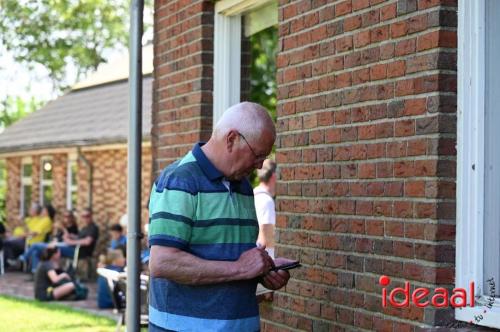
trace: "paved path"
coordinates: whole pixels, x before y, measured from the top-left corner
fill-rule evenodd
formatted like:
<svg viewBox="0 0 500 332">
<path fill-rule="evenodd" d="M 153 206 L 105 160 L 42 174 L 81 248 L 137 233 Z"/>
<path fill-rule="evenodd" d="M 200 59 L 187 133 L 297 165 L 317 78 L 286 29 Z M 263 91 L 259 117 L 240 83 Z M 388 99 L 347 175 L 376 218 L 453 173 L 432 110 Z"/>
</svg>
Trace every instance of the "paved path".
<svg viewBox="0 0 500 332">
<path fill-rule="evenodd" d="M 27 299 L 34 299 L 34 281 L 26 281 L 28 277 L 28 274 L 17 272 L 8 272 L 0 276 L 0 295 L 5 295 Z M 76 301 L 58 301 L 57 303 L 73 308 L 83 310 L 98 315 L 107 317 L 116 320 L 118 315 L 113 313 L 113 309 L 99 309 L 97 306 L 97 284 L 94 282 L 88 282 L 84 284 L 89 288 L 88 298 L 86 300 Z"/>
</svg>

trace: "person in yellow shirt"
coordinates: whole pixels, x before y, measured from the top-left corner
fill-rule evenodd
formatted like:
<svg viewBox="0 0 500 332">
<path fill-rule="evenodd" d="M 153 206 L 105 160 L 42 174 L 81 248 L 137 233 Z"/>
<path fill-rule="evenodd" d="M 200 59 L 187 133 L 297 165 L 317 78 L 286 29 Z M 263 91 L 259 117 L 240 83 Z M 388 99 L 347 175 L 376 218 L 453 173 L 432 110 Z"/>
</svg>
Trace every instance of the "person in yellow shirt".
<svg viewBox="0 0 500 332">
<path fill-rule="evenodd" d="M 52 231 L 52 222 L 55 215 L 55 210 L 50 204 L 46 204 L 42 210 L 40 215 L 36 217 L 32 218 L 26 218 L 26 225 L 28 229 L 28 236 L 26 240 L 29 245 L 39 242 L 45 242 L 48 236 Z"/>
<path fill-rule="evenodd" d="M 19 226 L 14 229 L 13 236 L 6 240 L 4 244 L 4 258 L 8 265 L 20 266 L 16 258 L 24 252 L 26 244 L 31 245 L 38 242 L 43 242 L 46 240 L 47 236 L 52 230 L 52 220 L 55 215 L 55 209 L 49 204 L 42 209 L 39 204 L 32 204 L 29 217 L 25 217 L 25 223 L 24 227 Z"/>
</svg>

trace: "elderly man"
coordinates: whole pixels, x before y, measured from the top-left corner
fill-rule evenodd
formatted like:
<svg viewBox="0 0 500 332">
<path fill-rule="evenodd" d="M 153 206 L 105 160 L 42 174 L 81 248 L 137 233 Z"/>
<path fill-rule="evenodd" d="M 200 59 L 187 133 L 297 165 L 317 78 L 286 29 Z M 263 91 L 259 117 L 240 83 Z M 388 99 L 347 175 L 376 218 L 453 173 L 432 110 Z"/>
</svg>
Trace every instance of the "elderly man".
<svg viewBox="0 0 500 332">
<path fill-rule="evenodd" d="M 258 227 L 253 198 L 253 190 L 246 178 L 254 169 L 262 167 L 263 162 L 271 151 L 276 137 L 274 125 L 266 109 L 257 104 L 246 102 L 230 107 L 218 122 L 210 139 L 206 144 L 199 143 L 182 159 L 165 168 L 154 184 L 151 195 L 149 209 L 150 213 L 149 242 L 151 247 L 150 266 L 151 277 L 149 318 L 151 331 L 260 331 L 259 313 L 255 292 L 258 281 L 269 289 L 279 289 L 288 283 L 289 275 L 286 270 L 270 271 L 275 266 L 290 261 L 279 257 L 274 263 L 263 247 L 256 247 Z"/>
</svg>

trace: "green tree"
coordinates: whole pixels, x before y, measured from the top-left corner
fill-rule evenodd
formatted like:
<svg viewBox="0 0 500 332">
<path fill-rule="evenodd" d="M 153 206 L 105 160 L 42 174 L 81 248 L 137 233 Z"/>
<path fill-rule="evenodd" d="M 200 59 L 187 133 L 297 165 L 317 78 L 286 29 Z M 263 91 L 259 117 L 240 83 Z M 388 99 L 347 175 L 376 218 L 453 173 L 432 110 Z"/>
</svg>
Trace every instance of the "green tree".
<svg viewBox="0 0 500 332">
<path fill-rule="evenodd" d="M 278 36 L 278 32 L 277 28 L 273 26 L 250 36 L 252 62 L 251 67 L 251 81 L 250 100 L 259 103 L 268 109 L 274 121 L 276 122 L 276 104 L 277 100 L 276 95 L 277 86 L 276 81 L 276 63 Z"/>
<path fill-rule="evenodd" d="M 95 70 L 100 63 L 104 61 L 103 53 L 120 45 L 126 45 L 128 38 L 128 1 L 118 0 L 19 0 L 0 0 L 0 41 L 13 55 L 16 61 L 31 65 L 37 63 L 41 64 L 47 69 L 56 89 L 64 89 L 67 85 L 75 82 L 65 82 L 67 70 L 71 65 L 76 71 L 76 79 L 91 69 Z"/>
<path fill-rule="evenodd" d="M 35 100 L 33 97 L 29 100 L 24 100 L 20 97 L 7 96 L 0 104 L 0 133 L 5 128 L 11 125 L 25 116 L 30 113 L 34 111 L 42 106 L 44 102 Z"/>
</svg>

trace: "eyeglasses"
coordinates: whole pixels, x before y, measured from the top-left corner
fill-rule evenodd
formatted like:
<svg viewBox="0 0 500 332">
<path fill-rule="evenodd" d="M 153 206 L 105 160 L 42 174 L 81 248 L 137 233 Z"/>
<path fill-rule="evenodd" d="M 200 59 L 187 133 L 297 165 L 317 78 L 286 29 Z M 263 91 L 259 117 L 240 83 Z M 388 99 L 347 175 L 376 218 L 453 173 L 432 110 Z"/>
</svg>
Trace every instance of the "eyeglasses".
<svg viewBox="0 0 500 332">
<path fill-rule="evenodd" d="M 247 140 L 242 133 L 238 133 L 243 139 L 251 151 L 254 156 L 254 157 L 256 160 L 257 161 L 262 161 L 266 159 L 267 158 L 267 154 L 264 156 L 260 156 L 256 154 L 254 150 L 251 146 Z"/>
</svg>

